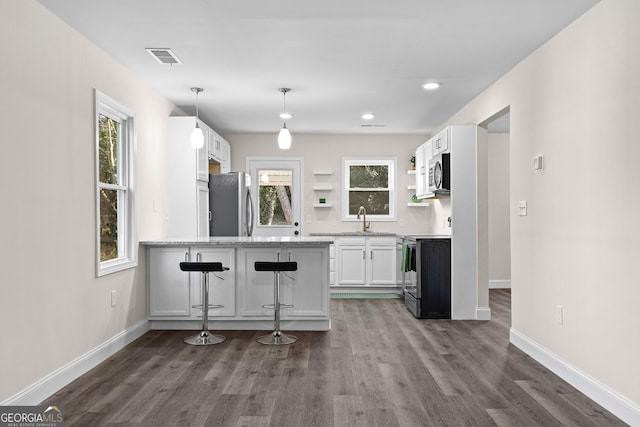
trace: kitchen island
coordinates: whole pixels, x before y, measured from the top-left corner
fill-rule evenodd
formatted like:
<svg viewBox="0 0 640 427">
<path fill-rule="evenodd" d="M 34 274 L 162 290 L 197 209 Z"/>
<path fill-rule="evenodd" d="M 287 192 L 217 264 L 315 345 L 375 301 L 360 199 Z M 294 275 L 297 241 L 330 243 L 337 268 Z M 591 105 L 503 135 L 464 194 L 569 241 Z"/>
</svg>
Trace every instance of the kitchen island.
<svg viewBox="0 0 640 427">
<path fill-rule="evenodd" d="M 147 269 L 148 313 L 151 329 L 199 329 L 201 325 L 201 310 L 191 307 L 200 303 L 201 273 L 185 273 L 180 270 L 179 263 L 185 261 L 220 262 L 230 270 L 210 275 L 210 304 L 221 304 L 224 308 L 209 310 L 209 327 L 213 330 L 271 330 L 273 326 L 273 310 L 262 307 L 273 302 L 273 274 L 269 272 L 256 272 L 253 265 L 257 261 L 296 261 L 299 270 L 281 275 L 281 303 L 293 304 L 293 308 L 283 310 L 281 324 L 283 330 L 304 330 L 329 331 L 331 326 L 329 314 L 329 252 L 333 237 L 237 237 L 175 238 L 153 240 L 140 242 L 146 249 Z"/>
</svg>

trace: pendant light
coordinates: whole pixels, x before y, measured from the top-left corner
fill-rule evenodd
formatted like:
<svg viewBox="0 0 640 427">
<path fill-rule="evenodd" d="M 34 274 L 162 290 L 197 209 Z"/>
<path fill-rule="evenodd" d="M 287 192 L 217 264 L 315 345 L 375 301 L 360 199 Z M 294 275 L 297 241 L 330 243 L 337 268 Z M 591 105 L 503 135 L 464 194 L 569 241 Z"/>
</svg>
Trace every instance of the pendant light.
<svg viewBox="0 0 640 427">
<path fill-rule="evenodd" d="M 194 87 L 190 90 L 196 93 L 196 122 L 194 130 L 192 131 L 191 140 L 191 144 L 193 148 L 198 149 L 202 148 L 204 145 L 204 135 L 202 130 L 199 126 L 199 111 L 198 98 L 198 94 L 204 90 L 203 88 Z"/>
<path fill-rule="evenodd" d="M 278 145 L 280 149 L 289 149 L 291 146 L 291 142 L 292 140 L 291 135 L 286 125 L 285 121 L 282 128 L 279 133 L 278 138 Z M 286 93 L 292 90 L 289 88 L 280 88 L 279 90 L 283 95 L 283 114 L 286 113 Z"/>
</svg>

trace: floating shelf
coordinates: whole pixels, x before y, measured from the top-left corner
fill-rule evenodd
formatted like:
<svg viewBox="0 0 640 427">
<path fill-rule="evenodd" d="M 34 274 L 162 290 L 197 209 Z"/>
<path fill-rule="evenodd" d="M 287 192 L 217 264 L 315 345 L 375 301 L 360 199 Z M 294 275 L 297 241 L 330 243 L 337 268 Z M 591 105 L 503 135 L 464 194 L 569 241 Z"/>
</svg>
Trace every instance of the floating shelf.
<svg viewBox="0 0 640 427">
<path fill-rule="evenodd" d="M 410 175 L 414 175 L 416 174 L 416 170 L 407 170 L 407 174 Z"/>
<path fill-rule="evenodd" d="M 408 185 L 407 188 L 407 190 L 414 190 L 416 189 L 416 185 Z"/>
<path fill-rule="evenodd" d="M 334 205 L 331 203 L 314 203 L 313 206 L 315 208 L 330 208 Z"/>
<path fill-rule="evenodd" d="M 333 190 L 333 185 L 331 184 L 325 184 L 322 183 L 318 184 L 314 184 L 313 186 L 313 190 L 316 191 L 329 191 Z"/>
<path fill-rule="evenodd" d="M 429 205 L 429 203 L 428 202 L 418 203 L 410 202 L 406 204 L 408 205 L 406 206 L 411 207 L 417 207 L 421 206 L 424 207 L 428 207 Z"/>
<path fill-rule="evenodd" d="M 334 171 L 326 169 L 328 170 L 313 170 L 313 175 L 332 175 Z"/>
</svg>

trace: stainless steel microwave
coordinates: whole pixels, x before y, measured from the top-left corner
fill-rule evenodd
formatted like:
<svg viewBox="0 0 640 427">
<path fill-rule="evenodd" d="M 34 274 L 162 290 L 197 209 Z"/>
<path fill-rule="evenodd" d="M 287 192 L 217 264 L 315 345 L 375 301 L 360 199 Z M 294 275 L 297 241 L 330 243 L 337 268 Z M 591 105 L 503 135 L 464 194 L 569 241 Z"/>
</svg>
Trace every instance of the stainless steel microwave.
<svg viewBox="0 0 640 427">
<path fill-rule="evenodd" d="M 442 153 L 433 157 L 429 162 L 429 180 L 428 191 L 438 195 L 450 195 L 450 153 Z"/>
</svg>

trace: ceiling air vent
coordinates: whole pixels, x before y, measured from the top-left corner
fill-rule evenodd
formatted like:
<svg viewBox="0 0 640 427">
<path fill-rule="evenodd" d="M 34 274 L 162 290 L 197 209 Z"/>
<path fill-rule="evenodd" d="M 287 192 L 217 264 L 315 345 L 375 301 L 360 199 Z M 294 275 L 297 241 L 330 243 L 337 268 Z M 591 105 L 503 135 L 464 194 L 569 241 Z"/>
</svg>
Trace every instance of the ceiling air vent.
<svg viewBox="0 0 640 427">
<path fill-rule="evenodd" d="M 383 124 L 361 124 L 361 127 L 371 128 L 384 127 L 386 126 Z"/>
<path fill-rule="evenodd" d="M 161 64 L 167 64 L 171 65 L 176 64 L 183 64 L 177 57 L 170 49 L 166 48 L 146 48 L 145 50 Z"/>
</svg>

